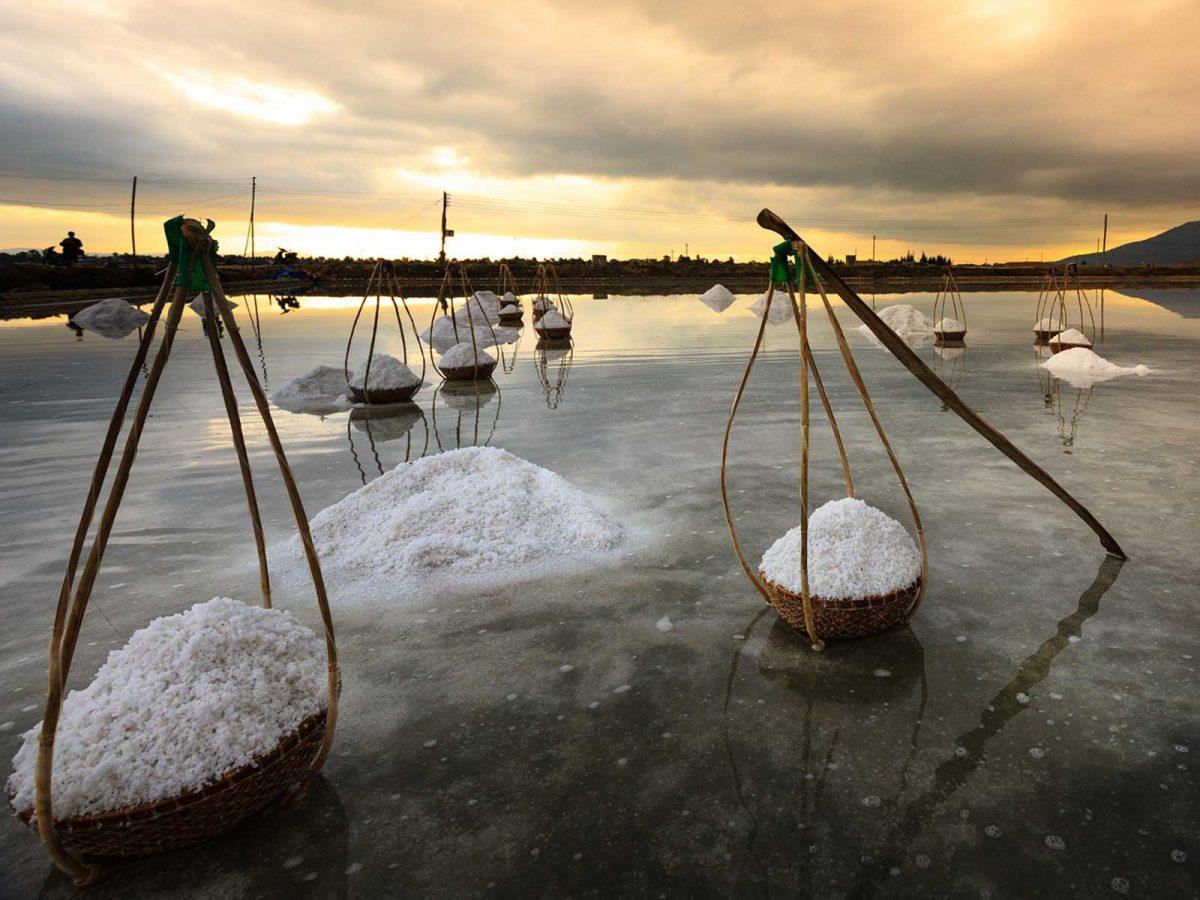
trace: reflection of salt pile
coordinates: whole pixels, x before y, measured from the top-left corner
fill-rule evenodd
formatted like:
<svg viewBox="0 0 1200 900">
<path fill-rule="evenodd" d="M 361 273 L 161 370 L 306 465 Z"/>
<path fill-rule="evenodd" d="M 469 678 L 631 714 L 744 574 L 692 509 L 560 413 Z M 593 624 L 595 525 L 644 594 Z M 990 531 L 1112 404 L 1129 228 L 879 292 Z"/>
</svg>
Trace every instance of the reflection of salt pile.
<svg viewBox="0 0 1200 900">
<path fill-rule="evenodd" d="M 214 307 L 214 311 L 219 319 L 222 306 L 226 309 L 231 310 L 237 308 L 239 304 L 231 300 L 222 301 L 214 295 L 213 299 Z M 191 310 L 201 317 L 205 317 L 205 305 L 203 295 L 198 295 L 188 304 Z"/>
<path fill-rule="evenodd" d="M 720 313 L 729 308 L 735 300 L 734 294 L 723 285 L 717 284 L 704 293 L 699 299 L 706 306 L 715 312 Z"/>
<path fill-rule="evenodd" d="M 350 377 L 349 386 L 353 391 L 384 392 L 400 391 L 419 385 L 421 380 L 408 366 L 393 356 L 378 353 L 371 356 L 369 376 L 365 360 Z"/>
<path fill-rule="evenodd" d="M 846 498 L 828 502 L 813 512 L 809 518 L 808 567 L 810 593 L 825 599 L 863 598 L 886 595 L 914 584 L 920 575 L 920 555 L 908 531 L 898 522 L 879 510 L 857 499 Z M 767 580 L 799 595 L 801 588 L 800 549 L 802 531 L 796 526 L 767 549 L 759 568 Z"/>
<path fill-rule="evenodd" d="M 111 298 L 94 304 L 75 314 L 71 319 L 75 325 L 110 339 L 124 338 L 149 320 L 148 314 L 132 306 L 120 298 Z"/>
<path fill-rule="evenodd" d="M 909 304 L 895 304 L 878 311 L 878 317 L 903 340 L 911 346 L 917 346 L 927 341 L 933 333 L 933 323 L 918 310 Z M 867 338 L 874 347 L 882 347 L 883 345 L 869 328 L 864 324 L 858 327 L 858 332 Z"/>
<path fill-rule="evenodd" d="M 180 614 L 159 618 L 134 633 L 124 647 L 111 653 L 89 686 L 66 696 L 54 746 L 53 808 L 56 818 L 90 814 L 163 799 L 197 789 L 271 751 L 303 721 L 327 708 L 325 643 L 285 611 L 266 609 L 225 598 L 216 598 Z M 17 810 L 31 809 L 35 798 L 34 774 L 41 723 L 25 733 L 7 786 Z"/>
<path fill-rule="evenodd" d="M 1079 347 L 1064 350 L 1055 354 L 1040 365 L 1075 387 L 1085 387 L 1123 375 L 1132 374 L 1143 376 L 1150 373 L 1150 369 L 1144 365 L 1129 367 L 1123 367 L 1110 362 L 1086 347 Z"/>
<path fill-rule="evenodd" d="M 492 588 L 529 578 L 613 560 L 622 543 L 623 529 L 584 494 L 556 474 L 498 449 L 473 447 L 444 453 L 400 466 L 313 517 L 311 530 L 329 583 L 349 603 L 386 602 L 428 591 L 432 577 L 451 576 L 457 589 Z M 302 559 L 298 536 L 272 550 L 285 564 Z"/>
<path fill-rule="evenodd" d="M 309 413 L 321 415 L 347 408 L 350 404 L 346 395 L 347 385 L 343 369 L 324 365 L 319 365 L 307 373 L 284 384 L 270 399 L 276 406 L 287 411 L 297 413 Z"/>
<path fill-rule="evenodd" d="M 767 320 L 769 324 L 775 325 L 794 320 L 790 298 L 786 285 L 777 285 L 771 300 L 770 309 Z M 761 319 L 767 307 L 768 292 L 764 292 L 749 309 Z"/>
</svg>

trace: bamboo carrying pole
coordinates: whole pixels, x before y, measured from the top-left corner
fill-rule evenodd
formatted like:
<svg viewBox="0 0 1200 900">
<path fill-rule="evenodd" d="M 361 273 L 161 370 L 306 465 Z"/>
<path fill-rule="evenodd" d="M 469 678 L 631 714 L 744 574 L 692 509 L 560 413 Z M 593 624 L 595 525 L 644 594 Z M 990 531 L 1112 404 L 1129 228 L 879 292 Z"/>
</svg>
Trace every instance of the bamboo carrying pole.
<svg viewBox="0 0 1200 900">
<path fill-rule="evenodd" d="M 815 269 L 886 348 L 926 387 L 970 426 L 1027 474 L 1045 487 L 1079 516 L 1098 537 L 1104 549 L 1111 555 L 1124 559 L 1126 555 L 1119 544 L 1087 508 L 1062 487 L 1056 480 L 962 401 L 956 393 L 932 371 L 894 331 L 888 327 L 822 258 L 820 254 L 815 252 L 810 255 Z M 763 209 L 757 218 L 758 224 L 790 241 L 802 241 L 790 226 L 770 210 Z"/>
<path fill-rule="evenodd" d="M 74 540 L 56 610 L 48 653 L 48 689 L 35 770 L 35 811 L 38 832 L 53 862 L 81 885 L 96 879 L 101 869 L 97 863 L 73 857 L 63 846 L 54 823 L 52 781 L 54 743 L 70 668 L 82 624 L 124 493 L 127 487 L 141 437 L 178 330 L 195 265 L 201 265 L 212 287 L 212 294 L 204 299 L 210 344 L 237 449 L 258 546 L 265 606 L 271 605 L 259 519 L 239 419 L 217 333 L 215 308 L 219 309 L 272 444 L 304 544 L 325 631 L 328 677 L 328 703 L 324 741 L 310 768 L 310 777 L 320 770 L 331 746 L 336 726 L 339 671 L 331 618 L 324 584 L 304 509 L 270 414 L 270 410 L 216 272 L 208 256 L 211 239 L 198 223 L 184 220 L 184 235 L 189 242 L 191 265 L 172 292 L 178 269 L 171 261 L 117 403 L 93 475 Z M 151 365 L 95 535 L 77 583 L 75 577 L 90 525 L 136 382 L 152 342 L 168 293 L 172 293 L 161 342 Z"/>
</svg>

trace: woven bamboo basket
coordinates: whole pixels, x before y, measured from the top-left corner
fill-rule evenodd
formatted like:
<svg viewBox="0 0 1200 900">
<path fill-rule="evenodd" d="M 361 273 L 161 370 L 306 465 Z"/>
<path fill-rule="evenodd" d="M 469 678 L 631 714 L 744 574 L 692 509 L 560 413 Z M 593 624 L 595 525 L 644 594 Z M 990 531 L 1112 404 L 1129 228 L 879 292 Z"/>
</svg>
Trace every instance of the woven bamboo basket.
<svg viewBox="0 0 1200 900">
<path fill-rule="evenodd" d="M 500 307 L 498 315 L 501 323 L 511 324 L 523 321 L 523 311 L 520 305 L 509 305 Z"/>
<path fill-rule="evenodd" d="M 496 294 L 501 299 L 498 313 L 501 323 L 513 324 L 520 321 L 524 315 L 515 279 L 508 264 L 501 262 L 499 269 L 499 279 Z M 503 298 L 509 293 L 512 293 L 517 302 L 505 305 Z"/>
<path fill-rule="evenodd" d="M 449 381 L 467 381 L 486 380 L 490 379 L 498 363 L 494 359 L 490 362 L 477 363 L 473 366 L 461 367 L 441 367 L 440 370 L 445 379 Z"/>
<path fill-rule="evenodd" d="M 1042 344 L 1049 344 L 1049 342 L 1063 330 L 1062 328 L 1054 330 L 1034 330 L 1035 338 L 1035 342 Z"/>
<path fill-rule="evenodd" d="M 894 628 L 906 623 L 921 591 L 922 581 L 920 577 L 909 586 L 886 595 L 844 599 L 828 599 L 812 593 L 809 598 L 815 627 L 822 639 L 844 639 L 864 637 Z M 770 581 L 760 569 L 758 573 L 773 595 L 772 605 L 789 625 L 802 631 L 806 630 L 803 599 L 801 595 Z"/>
<path fill-rule="evenodd" d="M 943 277 L 933 305 L 933 322 L 935 326 L 934 334 L 936 341 L 944 343 L 962 343 L 965 339 L 967 331 L 966 326 L 965 306 L 951 268 L 947 265 L 943 271 Z M 948 330 L 940 331 L 935 327 L 948 315 L 964 327 L 960 330 Z"/>
<path fill-rule="evenodd" d="M 323 742 L 327 717 L 324 711 L 309 717 L 287 735 L 270 752 L 224 774 L 201 789 L 147 803 L 92 814 L 55 820 L 55 827 L 64 849 L 75 855 L 93 858 L 138 857 L 194 845 L 225 831 L 258 812 L 278 798 L 303 787 Z M 15 811 L 19 819 L 34 830 L 33 809 Z"/>
<path fill-rule="evenodd" d="M 534 329 L 540 340 L 559 341 L 569 339 L 571 335 L 571 326 L 553 328 L 543 327 L 540 319 L 534 325 Z"/>
<path fill-rule="evenodd" d="M 336 729 L 339 669 L 333 626 L 323 579 L 301 498 L 270 412 L 270 406 L 215 268 L 216 242 L 209 237 L 215 225 L 177 217 L 164 224 L 171 259 L 112 416 L 93 474 L 68 560 L 55 614 L 48 659 L 49 685 L 35 768 L 36 790 L 33 810 L 18 810 L 18 816 L 35 827 L 52 861 L 81 885 L 93 881 L 103 869 L 97 858 L 138 856 L 198 842 L 230 827 L 315 776 L 327 759 Z M 311 575 L 324 630 L 328 677 L 326 710 L 303 721 L 266 756 L 223 774 L 204 789 L 145 804 L 86 816 L 55 818 L 53 799 L 54 745 L 77 640 L 161 378 L 167 365 L 188 295 L 196 290 L 202 292 L 207 336 L 241 474 L 258 560 L 263 607 L 272 606 L 264 535 L 239 410 L 217 325 L 220 318 L 261 417 L 290 502 Z M 85 561 L 84 551 L 124 421 L 165 309 L 163 336 L 150 367 Z"/>
<path fill-rule="evenodd" d="M 426 369 L 425 355 L 412 313 L 392 262 L 385 260 L 378 260 L 370 273 L 363 298 L 353 320 L 345 351 L 343 366 L 348 392 L 354 402 L 360 404 L 396 404 L 410 401 L 424 384 Z M 402 388 L 371 388 L 370 369 L 378 337 L 380 310 L 385 291 L 394 312 L 402 350 L 402 362 L 408 366 L 407 342 L 404 323 L 401 318 L 400 307 L 404 308 L 421 360 L 421 374 L 416 383 Z M 376 294 L 372 327 L 368 348 L 365 376 L 363 380 L 364 388 L 357 388 L 350 385 L 349 361 L 356 329 L 373 287 Z"/>
<path fill-rule="evenodd" d="M 935 331 L 935 344 L 949 346 L 965 346 L 966 330 L 960 331 L 945 331 L 939 332 Z"/>
<path fill-rule="evenodd" d="M 1059 274 L 1051 268 L 1042 284 L 1035 310 L 1034 326 L 1035 344 L 1049 344 L 1054 351 L 1055 338 L 1062 332 L 1074 328 L 1094 341 L 1097 331 L 1093 307 L 1079 280 L 1077 265 L 1068 263 Z M 1052 330 L 1037 327 L 1046 319 L 1057 324 L 1057 328 Z M 1092 345 L 1066 344 L 1061 349 Z M 1074 293 L 1074 303 L 1067 302 L 1070 293 Z M 1072 323 L 1072 315 L 1077 312 L 1077 324 Z"/>
<path fill-rule="evenodd" d="M 1091 349 L 1093 345 L 1089 342 L 1062 342 L 1058 340 L 1058 335 L 1049 339 L 1048 345 L 1052 353 L 1056 354 L 1066 350 L 1078 348 L 1084 348 Z"/>
<path fill-rule="evenodd" d="M 810 259 L 808 248 L 799 239 L 785 241 L 774 248 L 769 285 L 754 347 L 734 400 L 725 430 L 721 463 L 721 497 L 735 553 L 744 572 L 761 596 L 777 610 L 782 620 L 806 634 L 814 649 L 824 649 L 825 640 L 862 637 L 890 629 L 907 622 L 919 607 L 927 577 L 927 557 L 925 539 L 918 511 L 902 470 L 878 418 L 850 347 Z M 809 532 L 810 381 L 815 386 L 840 457 L 847 497 L 856 497 L 851 468 L 835 415 L 809 343 L 806 291 L 810 285 L 818 290 L 846 368 L 891 463 L 908 504 L 915 528 L 920 557 L 919 577 L 911 584 L 888 595 L 839 599 L 822 597 L 809 590 Z M 800 592 L 795 592 L 767 579 L 761 568 L 751 566 L 742 549 L 729 503 L 727 480 L 729 445 L 734 421 L 764 340 L 777 285 L 786 286 L 777 294 L 788 305 L 798 331 L 799 383 L 801 414 L 800 471 Z"/>
<path fill-rule="evenodd" d="M 574 315 L 573 304 L 563 290 L 555 267 L 552 263 L 538 264 L 535 274 L 532 305 L 534 329 L 540 338 L 558 340 L 570 337 Z M 544 328 L 540 324 L 544 316 L 552 310 L 557 311 L 567 323 L 564 327 L 552 328 Z"/>
</svg>

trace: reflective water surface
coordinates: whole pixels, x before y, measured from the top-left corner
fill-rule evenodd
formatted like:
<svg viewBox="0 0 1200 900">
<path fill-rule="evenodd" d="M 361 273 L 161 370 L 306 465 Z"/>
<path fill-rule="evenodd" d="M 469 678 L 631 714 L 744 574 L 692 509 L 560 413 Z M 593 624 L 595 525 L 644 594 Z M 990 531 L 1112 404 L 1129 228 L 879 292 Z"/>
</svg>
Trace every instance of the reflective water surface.
<svg viewBox="0 0 1200 900">
<path fill-rule="evenodd" d="M 1106 292 L 1101 355 L 1122 365 L 1146 364 L 1154 371 L 1078 389 L 1048 376 L 1030 339 L 1035 294 L 968 293 L 966 347 L 919 346 L 918 353 L 972 405 L 1084 501 L 1127 548 L 1128 563 L 1107 559 L 1083 523 L 968 429 L 838 310 L 922 512 L 930 548 L 930 590 L 911 628 L 814 653 L 763 604 L 739 571 L 722 519 L 718 481 L 721 433 L 757 324 L 747 295 L 719 314 L 690 296 L 577 298 L 573 343 L 539 348 L 530 330 L 504 352 L 494 385 L 436 388 L 436 375 L 409 407 L 275 416 L 311 515 L 406 459 L 488 443 L 555 470 L 650 535 L 620 569 L 522 585 L 488 596 L 431 596 L 404 608 L 334 609 L 345 674 L 338 741 L 323 775 L 300 804 L 267 813 L 204 847 L 124 865 L 88 891 L 89 896 L 966 896 L 1194 896 L 1200 887 L 1200 805 L 1194 758 L 1200 751 L 1200 587 L 1200 299 L 1194 291 Z M 62 318 L 0 323 L 0 753 L 6 770 L 21 733 L 42 717 L 47 636 L 63 564 L 104 428 L 136 340 L 74 333 Z M 224 413 L 199 320 L 188 312 L 149 425 L 77 653 L 72 682 L 83 685 L 108 652 L 151 618 L 218 594 L 255 598 L 254 550 Z M 773 325 L 734 432 L 731 492 L 743 539 L 756 556 L 795 522 L 798 435 L 794 327 Z M 240 298 L 239 320 L 269 391 L 320 363 L 339 366 L 357 298 Z M 904 504 L 818 307 L 810 307 L 814 350 L 847 442 L 859 494 L 904 521 Z M 31 835 L 12 823 L 0 830 L 3 897 L 73 896 Z M 287 537 L 289 509 L 244 387 L 240 397 L 270 540 Z M 840 464 L 828 433 L 814 429 L 813 501 L 840 497 Z M 873 298 L 914 304 L 929 315 L 932 294 Z"/>
</svg>

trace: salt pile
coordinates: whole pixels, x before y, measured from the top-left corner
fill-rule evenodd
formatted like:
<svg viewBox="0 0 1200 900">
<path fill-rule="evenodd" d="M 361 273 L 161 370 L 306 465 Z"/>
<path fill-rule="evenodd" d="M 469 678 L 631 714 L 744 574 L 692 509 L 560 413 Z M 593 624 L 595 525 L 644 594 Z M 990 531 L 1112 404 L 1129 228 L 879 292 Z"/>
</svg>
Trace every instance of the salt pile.
<svg viewBox="0 0 1200 900">
<path fill-rule="evenodd" d="M 933 328 L 934 332 L 939 334 L 946 333 L 958 333 L 965 332 L 965 325 L 957 320 L 949 317 L 944 317 Z"/>
<path fill-rule="evenodd" d="M 809 592 L 824 599 L 860 598 L 885 595 L 912 585 L 920 575 L 920 555 L 913 540 L 904 526 L 881 511 L 854 497 L 827 502 L 812 513 L 809 519 L 808 552 Z M 775 542 L 763 556 L 759 568 L 766 579 L 797 594 L 801 592 L 800 552 L 801 530 L 798 525 Z"/>
<path fill-rule="evenodd" d="M 189 308 L 198 315 L 204 318 L 205 314 L 205 305 L 203 295 L 197 295 L 189 304 Z M 223 305 L 226 310 L 231 310 L 237 308 L 239 304 L 231 300 L 222 301 L 214 295 L 213 299 L 214 305 L 214 311 L 220 318 L 220 310 Z"/>
<path fill-rule="evenodd" d="M 909 304 L 895 304 L 878 311 L 879 318 L 904 341 L 911 345 L 918 345 L 926 341 L 933 331 L 933 323 L 918 310 Z M 858 332 L 866 337 L 875 347 L 882 347 L 882 344 L 870 329 L 864 324 L 858 327 Z"/>
<path fill-rule="evenodd" d="M 455 309 L 454 317 L 460 325 L 467 324 L 484 325 L 488 322 L 495 324 L 498 320 L 499 302 L 493 293 L 487 292 L 491 298 L 483 297 L 478 293 L 468 301 Z"/>
<path fill-rule="evenodd" d="M 326 709 L 326 654 L 323 640 L 284 611 L 265 609 L 225 598 L 215 598 L 180 614 L 159 618 L 134 633 L 125 646 L 112 652 L 87 688 L 70 692 L 64 702 L 55 742 L 52 795 L 55 818 L 95 813 L 162 799 L 201 788 L 227 772 L 269 752 L 304 720 Z M 15 809 L 32 809 L 40 723 L 25 733 L 7 784 Z"/>
<path fill-rule="evenodd" d="M 1040 332 L 1056 332 L 1060 331 L 1062 326 L 1057 320 L 1050 318 L 1043 318 L 1034 325 L 1034 330 Z"/>
<path fill-rule="evenodd" d="M 443 369 L 460 369 L 491 364 L 495 364 L 495 359 L 479 345 L 473 346 L 467 341 L 453 346 L 442 355 L 439 366 Z"/>
<path fill-rule="evenodd" d="M 705 306 L 718 313 L 723 312 L 731 306 L 735 299 L 734 294 L 723 285 L 716 284 L 702 295 L 699 299 Z"/>
<path fill-rule="evenodd" d="M 420 339 L 443 352 L 458 343 L 471 341 L 472 332 L 467 321 L 460 322 L 448 316 L 441 316 L 434 321 L 431 329 L 427 329 L 419 335 Z M 475 343 L 481 346 L 491 346 L 498 343 L 511 343 L 518 339 L 520 334 L 519 329 L 502 326 L 489 327 L 481 318 L 476 318 L 474 327 Z"/>
<path fill-rule="evenodd" d="M 478 590 L 615 560 L 624 536 L 623 529 L 588 497 L 556 474 L 499 449 L 475 447 L 443 453 L 401 465 L 316 515 L 311 522 L 314 541 L 329 583 L 346 603 L 389 602 L 405 597 L 427 595 L 436 580 L 445 578 L 439 590 Z M 271 550 L 279 559 L 278 570 L 302 566 L 302 552 L 298 536 Z"/>
<path fill-rule="evenodd" d="M 501 301 L 501 306 L 520 306 L 515 295 L 512 291 L 506 291 Z"/>
<path fill-rule="evenodd" d="M 149 315 L 119 298 L 111 298 L 91 305 L 72 316 L 70 321 L 80 327 L 110 339 L 119 339 L 125 337 L 149 320 Z"/>
<path fill-rule="evenodd" d="M 272 402 L 279 408 L 296 413 L 309 413 L 321 415 L 348 408 L 350 401 L 346 396 L 347 384 L 343 368 L 319 365 L 306 374 L 287 382 L 271 396 Z"/>
<path fill-rule="evenodd" d="M 1110 362 L 1086 347 L 1075 347 L 1056 353 L 1040 365 L 1054 375 L 1077 387 L 1085 387 L 1123 375 L 1132 374 L 1143 376 L 1150 373 L 1150 369 L 1144 365 L 1129 367 L 1123 367 Z"/>
<path fill-rule="evenodd" d="M 420 384 L 420 377 L 411 371 L 408 366 L 393 356 L 382 354 L 373 354 L 370 359 L 369 383 L 363 384 L 368 377 L 366 360 L 362 363 L 350 378 L 349 386 L 356 391 L 370 390 L 385 391 L 400 390 Z"/>
<path fill-rule="evenodd" d="M 770 311 L 768 315 L 768 323 L 774 325 L 794 320 L 790 297 L 786 286 L 777 285 L 774 294 L 771 299 Z M 767 308 L 768 292 L 764 292 L 749 309 L 760 319 Z"/>
<path fill-rule="evenodd" d="M 536 330 L 553 330 L 569 328 L 571 324 L 557 309 L 551 309 L 543 315 L 537 324 Z"/>
<path fill-rule="evenodd" d="M 1072 328 L 1061 332 L 1056 336 L 1050 339 L 1051 344 L 1067 345 L 1074 347 L 1080 346 L 1085 347 L 1091 347 L 1092 343 L 1086 336 L 1076 329 Z"/>
</svg>

